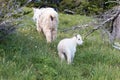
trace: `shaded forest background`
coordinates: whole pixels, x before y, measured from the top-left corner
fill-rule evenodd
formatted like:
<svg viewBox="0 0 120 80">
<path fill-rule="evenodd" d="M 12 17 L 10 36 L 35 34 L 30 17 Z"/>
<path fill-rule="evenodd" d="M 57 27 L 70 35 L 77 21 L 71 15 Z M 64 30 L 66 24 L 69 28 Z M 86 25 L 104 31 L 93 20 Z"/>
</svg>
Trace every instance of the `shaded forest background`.
<svg viewBox="0 0 120 80">
<path fill-rule="evenodd" d="M 62 12 L 66 9 L 68 9 L 75 12 L 77 14 L 85 15 L 89 15 L 93 14 L 91 15 L 96 14 L 94 15 L 102 13 L 107 10 L 116 5 L 118 4 L 114 1 L 120 1 L 118 0 L 111 0 L 113 1 L 107 0 L 32 0 L 27 6 L 31 7 L 35 7 L 48 6 L 53 7 L 58 9 L 58 11 Z M 21 0 L 21 2 L 25 2 L 25 0 Z"/>
<path fill-rule="evenodd" d="M 24 6 L 31 7 L 38 7 L 36 8 L 45 7 L 53 7 L 57 9 L 58 11 L 62 12 L 66 9 L 68 9 L 75 12 L 77 14 L 92 15 L 90 14 L 94 15 L 92 14 L 98 14 L 102 13 L 107 10 L 116 5 L 120 5 L 118 4 L 119 2 L 119 0 L 0 0 L 0 2 L 2 5 L 8 3 L 8 4 L 12 6 L 13 4 L 13 6 L 17 6 L 19 5 L 20 7 L 24 5 Z M 7 8 L 7 4 L 4 8 L 5 12 L 6 11 L 5 8 L 6 6 Z M 0 8 L 3 8 L 2 6 Z"/>
</svg>

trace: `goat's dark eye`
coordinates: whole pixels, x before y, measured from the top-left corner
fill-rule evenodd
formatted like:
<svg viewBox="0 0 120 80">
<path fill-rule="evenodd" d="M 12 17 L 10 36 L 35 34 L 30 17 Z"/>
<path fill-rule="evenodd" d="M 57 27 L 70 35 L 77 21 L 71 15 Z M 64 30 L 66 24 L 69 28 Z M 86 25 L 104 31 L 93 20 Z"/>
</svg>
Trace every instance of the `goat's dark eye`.
<svg viewBox="0 0 120 80">
<path fill-rule="evenodd" d="M 78 40 L 80 40 L 79 38 Z"/>
</svg>

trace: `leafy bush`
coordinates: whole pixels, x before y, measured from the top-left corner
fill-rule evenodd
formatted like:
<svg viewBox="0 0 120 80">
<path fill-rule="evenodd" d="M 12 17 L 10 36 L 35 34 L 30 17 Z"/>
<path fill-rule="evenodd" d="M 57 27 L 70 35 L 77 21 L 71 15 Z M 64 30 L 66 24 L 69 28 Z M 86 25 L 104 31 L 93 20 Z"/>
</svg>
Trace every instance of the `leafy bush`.
<svg viewBox="0 0 120 80">
<path fill-rule="evenodd" d="M 1 0 L 0 3 L 1 3 L 0 12 L 0 40 L 6 37 L 6 36 L 14 31 L 20 22 L 22 17 L 24 14 L 24 12 L 20 6 L 21 6 L 21 3 L 19 1 L 15 0 Z"/>
</svg>

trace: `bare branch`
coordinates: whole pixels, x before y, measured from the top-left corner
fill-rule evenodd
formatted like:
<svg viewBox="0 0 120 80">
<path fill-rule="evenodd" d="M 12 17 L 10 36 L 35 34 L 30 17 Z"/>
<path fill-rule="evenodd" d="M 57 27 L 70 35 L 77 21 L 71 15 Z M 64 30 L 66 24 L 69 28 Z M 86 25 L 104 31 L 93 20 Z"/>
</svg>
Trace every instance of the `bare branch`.
<svg viewBox="0 0 120 80">
<path fill-rule="evenodd" d="M 112 21 L 113 19 L 117 18 L 120 13 L 120 10 L 119 10 L 115 13 L 117 14 L 115 14 L 111 17 L 101 23 L 92 30 L 86 34 L 84 38 L 85 38 L 92 33 L 102 27 L 104 27 L 102 26 L 108 22 Z"/>
<path fill-rule="evenodd" d="M 4 1 L 4 0 L 0 2 L 1 3 L 0 14 L 0 40 L 1 40 L 7 36 L 8 35 L 15 31 L 15 30 L 18 26 L 18 24 L 19 24 L 21 19 L 22 19 L 25 12 L 23 11 L 22 7 L 26 6 L 30 1 L 31 3 L 31 0 L 27 0 L 27 2 L 22 6 L 20 6 L 20 2 L 15 0 Z"/>
<path fill-rule="evenodd" d="M 120 1 L 118 0 L 114 1 L 108 1 L 104 3 L 106 4 L 111 3 L 115 3 L 120 4 Z"/>
<path fill-rule="evenodd" d="M 60 30 L 62 32 L 67 32 L 71 30 L 75 30 L 78 29 L 76 30 L 81 29 L 91 26 L 92 26 L 97 23 L 94 22 L 96 21 L 92 22 L 94 21 L 90 22 L 86 24 L 82 24 L 74 26 L 71 27 L 66 29 Z"/>
<path fill-rule="evenodd" d="M 67 29 L 61 30 L 61 32 L 67 32 L 71 30 L 74 30 L 84 28 L 89 26 L 89 24 L 87 24 L 83 25 L 73 26 L 72 27 Z"/>
</svg>

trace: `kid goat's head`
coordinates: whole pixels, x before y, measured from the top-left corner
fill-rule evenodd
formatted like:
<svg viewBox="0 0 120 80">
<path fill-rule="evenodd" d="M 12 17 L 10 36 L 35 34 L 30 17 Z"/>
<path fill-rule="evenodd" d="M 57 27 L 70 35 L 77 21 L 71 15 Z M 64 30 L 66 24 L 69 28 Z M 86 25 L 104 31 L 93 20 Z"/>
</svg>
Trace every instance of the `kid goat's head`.
<svg viewBox="0 0 120 80">
<path fill-rule="evenodd" d="M 75 35 L 76 39 L 76 43 L 79 45 L 82 45 L 83 41 L 81 35 L 77 34 L 79 35 Z"/>
</svg>

